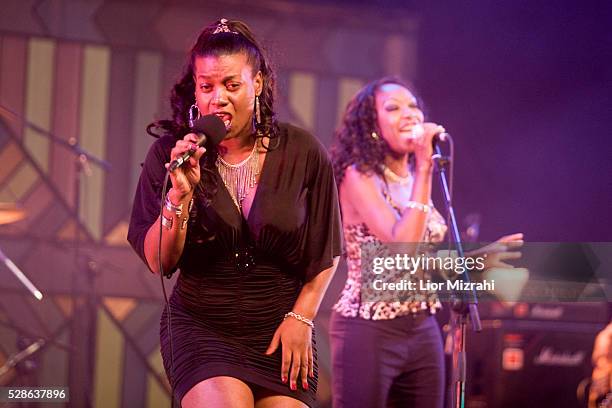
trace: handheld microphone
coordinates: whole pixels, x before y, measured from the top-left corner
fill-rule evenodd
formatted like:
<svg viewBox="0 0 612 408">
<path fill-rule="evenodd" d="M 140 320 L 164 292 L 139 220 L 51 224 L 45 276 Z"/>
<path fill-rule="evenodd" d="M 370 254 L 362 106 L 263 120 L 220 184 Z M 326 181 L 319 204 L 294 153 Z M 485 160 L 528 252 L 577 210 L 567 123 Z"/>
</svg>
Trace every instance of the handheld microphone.
<svg viewBox="0 0 612 408">
<path fill-rule="evenodd" d="M 441 132 L 434 135 L 434 136 L 432 139 L 432 143 L 435 147 L 437 143 L 442 142 L 447 142 L 450 137 L 449 133 L 445 132 Z"/>
<path fill-rule="evenodd" d="M 226 135 L 227 131 L 224 122 L 217 116 L 213 114 L 209 114 L 201 117 L 195 121 L 191 132 L 198 134 L 199 138 L 196 144 L 199 148 L 206 144 L 214 146 L 220 143 Z M 172 161 L 168 169 L 171 172 L 175 170 L 186 162 L 195 152 L 195 150 L 189 150 L 179 157 Z"/>
<path fill-rule="evenodd" d="M 432 145 L 434 149 L 438 142 L 447 142 L 450 136 L 447 132 L 441 132 L 434 135 L 432 139 Z M 424 129 L 421 123 L 412 127 L 412 133 L 410 136 L 411 139 L 418 139 L 424 135 Z"/>
</svg>

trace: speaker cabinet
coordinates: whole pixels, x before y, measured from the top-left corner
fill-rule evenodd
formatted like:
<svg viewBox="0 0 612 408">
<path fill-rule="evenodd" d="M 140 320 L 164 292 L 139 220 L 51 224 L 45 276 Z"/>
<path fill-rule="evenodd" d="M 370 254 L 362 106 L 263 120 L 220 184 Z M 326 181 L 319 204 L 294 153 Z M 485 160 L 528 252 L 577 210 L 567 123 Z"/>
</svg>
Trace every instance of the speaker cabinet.
<svg viewBox="0 0 612 408">
<path fill-rule="evenodd" d="M 605 324 L 591 323 L 572 323 L 553 321 L 507 320 L 483 320 L 483 329 L 481 333 L 468 332 L 467 344 L 468 356 L 466 407 L 470 408 L 561 407 L 568 408 L 585 406 L 577 400 L 576 391 L 580 382 L 592 374 L 591 355 L 596 334 L 603 328 Z"/>
</svg>

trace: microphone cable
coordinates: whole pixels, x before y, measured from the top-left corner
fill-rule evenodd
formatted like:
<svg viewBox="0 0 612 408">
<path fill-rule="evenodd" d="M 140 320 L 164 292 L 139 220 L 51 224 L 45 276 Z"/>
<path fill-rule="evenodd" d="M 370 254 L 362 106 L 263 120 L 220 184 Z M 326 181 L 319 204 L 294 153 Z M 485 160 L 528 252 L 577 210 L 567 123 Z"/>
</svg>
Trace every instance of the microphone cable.
<svg viewBox="0 0 612 408">
<path fill-rule="evenodd" d="M 164 281 L 165 275 L 163 269 L 163 264 L 161 259 L 162 249 L 162 237 L 163 231 L 162 220 L 164 204 L 167 193 L 167 186 L 170 174 L 169 170 L 167 169 L 162 186 L 159 219 L 159 238 L 157 251 L 158 253 L 158 268 L 160 276 L 160 281 L 165 303 L 167 322 L 168 335 L 170 350 L 170 370 L 169 381 L 171 389 L 171 408 L 174 408 L 174 351 L 172 335 L 172 329 L 171 308 L 167 294 Z"/>
<path fill-rule="evenodd" d="M 161 257 L 162 253 L 162 243 L 163 229 L 162 222 L 163 210 L 167 193 L 167 188 L 172 166 L 176 164 L 175 168 L 183 164 L 193 152 L 190 155 L 182 155 L 180 163 L 175 163 L 171 160 L 168 168 L 166 171 L 162 187 L 161 195 L 159 221 L 159 238 L 157 251 L 158 259 L 158 268 L 160 275 L 160 280 L 164 297 L 166 311 L 169 346 L 170 346 L 170 357 L 169 378 L 171 390 L 171 408 L 174 408 L 174 381 L 175 377 L 174 368 L 174 347 L 172 335 L 172 330 L 171 307 L 165 287 L 164 280 L 165 275 L 163 269 L 163 265 Z M 214 114 L 208 114 L 197 119 L 194 123 L 190 123 L 191 132 L 203 134 L 196 145 L 201 146 L 207 141 L 207 137 L 209 137 L 208 142 L 215 146 L 222 141 L 227 132 L 224 122 L 220 118 Z"/>
<path fill-rule="evenodd" d="M 449 171 L 449 208 L 453 208 L 453 202 L 454 192 L 453 194 L 454 186 L 454 166 L 455 162 L 454 141 L 450 134 L 446 133 L 446 137 L 448 138 L 449 146 L 449 167 L 448 165 Z M 452 244 L 451 234 L 447 233 L 448 246 L 449 252 Z M 450 224 L 450 211 L 447 211 L 447 228 Z"/>
</svg>

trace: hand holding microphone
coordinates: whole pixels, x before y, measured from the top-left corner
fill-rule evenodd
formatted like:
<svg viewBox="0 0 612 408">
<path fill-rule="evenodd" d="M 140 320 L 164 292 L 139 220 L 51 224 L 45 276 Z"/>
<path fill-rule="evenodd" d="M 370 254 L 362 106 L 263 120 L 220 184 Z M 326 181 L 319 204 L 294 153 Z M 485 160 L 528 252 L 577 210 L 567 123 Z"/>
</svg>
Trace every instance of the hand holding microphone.
<svg viewBox="0 0 612 408">
<path fill-rule="evenodd" d="M 193 132 L 186 135 L 176 143 L 170 154 L 171 162 L 165 165 L 170 172 L 173 189 L 175 189 L 179 195 L 186 196 L 200 182 L 200 169 L 199 160 L 206 150 L 205 146 L 212 146 L 216 145 L 222 141 L 226 133 L 226 129 L 222 120 L 215 115 L 210 114 L 203 116 L 196 121 L 193 128 Z"/>
<path fill-rule="evenodd" d="M 443 126 L 430 122 L 427 122 L 415 125 L 412 130 L 414 143 L 415 145 L 414 151 L 416 162 L 417 171 L 431 171 L 433 164 L 432 157 L 434 153 L 434 146 L 439 141 L 445 141 L 448 135 Z"/>
</svg>

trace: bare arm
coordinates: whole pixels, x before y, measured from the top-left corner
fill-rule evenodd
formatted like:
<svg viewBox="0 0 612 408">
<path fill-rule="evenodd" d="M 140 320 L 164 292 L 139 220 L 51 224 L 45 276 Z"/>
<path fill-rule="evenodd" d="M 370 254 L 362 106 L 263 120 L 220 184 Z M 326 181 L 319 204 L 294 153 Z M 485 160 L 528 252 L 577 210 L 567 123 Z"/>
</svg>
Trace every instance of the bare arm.
<svg viewBox="0 0 612 408">
<path fill-rule="evenodd" d="M 281 380 L 285 382 L 289 381 L 290 389 L 297 390 L 298 375 L 303 389 L 308 389 L 308 376 L 314 377 L 314 361 L 312 343 L 312 329 L 306 324 L 292 317 L 285 319 L 277 329 L 265 354 L 272 354 L 282 344 L 282 353 Z M 335 257 L 331 267 L 321 272 L 303 286 L 295 303 L 292 311 L 312 321 L 317 313 L 326 290 L 338 265 L 339 257 Z"/>
<path fill-rule="evenodd" d="M 171 220 L 172 227 L 162 226 L 161 263 L 164 271 L 169 271 L 175 267 L 183 252 L 187 230 L 187 222 L 189 204 L 193 196 L 194 189 L 200 179 L 200 171 L 199 160 L 206 149 L 198 147 L 195 152 L 183 166 L 177 169 L 170 174 L 172 186 L 168 193 L 169 200 L 175 206 L 182 206 L 182 212 L 179 216 L 176 212 L 169 210 L 164 206 L 163 213 L 164 217 Z M 159 273 L 159 260 L 158 255 L 160 216 L 148 229 L 145 237 L 144 246 L 145 258 L 150 269 L 155 273 Z M 194 144 L 198 137 L 194 134 L 189 134 L 177 142 L 170 155 L 170 162 L 191 149 L 195 149 Z"/>
<path fill-rule="evenodd" d="M 325 293 L 337 268 L 340 257 L 335 257 L 333 260 L 333 265 L 329 268 L 316 275 L 312 280 L 304 284 L 296 301 L 292 311 L 312 320 L 315 318 Z"/>
<path fill-rule="evenodd" d="M 344 210 L 348 206 L 352 212 L 357 214 L 359 219 L 367 225 L 371 232 L 384 242 L 418 242 L 422 240 L 426 227 L 427 213 L 413 207 L 405 209 L 400 217 L 387 201 L 373 175 L 364 175 L 352 167 L 347 169 L 340 191 L 340 200 Z M 431 195 L 432 171 L 431 166 L 416 171 L 413 187 L 410 198 L 411 200 L 422 204 L 429 205 Z"/>
<path fill-rule="evenodd" d="M 427 213 L 418 208 L 406 208 L 400 217 L 387 201 L 381 192 L 375 176 L 362 174 L 354 166 L 346 169 L 345 178 L 341 186 L 340 199 L 343 209 L 357 215 L 359 221 L 364 222 L 373 233 L 383 242 L 397 242 L 414 243 L 422 241 L 426 229 Z M 445 129 L 434 123 L 424 123 L 422 127 L 424 132 L 422 137 L 414 140 L 413 151 L 416 161 L 413 185 L 409 200 L 424 205 L 429 205 L 431 199 L 433 164 L 431 157 L 433 153 L 432 140 L 435 135 Z"/>
<path fill-rule="evenodd" d="M 164 207 L 163 212 L 165 217 L 172 220 L 172 226 L 169 230 L 163 226 L 161 251 L 163 272 L 167 272 L 175 267 L 182 254 L 186 237 L 187 228 L 182 226 L 186 225 L 186 219 L 188 215 L 187 209 L 193 194 L 192 191 L 182 198 L 175 189 L 171 189 L 168 194 L 170 201 L 175 205 L 183 205 L 183 213 L 179 218 L 175 212 L 170 211 Z M 159 268 L 158 254 L 160 218 L 158 217 L 154 224 L 150 227 L 146 234 L 144 245 L 145 256 L 149 267 L 156 274 L 160 273 Z"/>
</svg>

